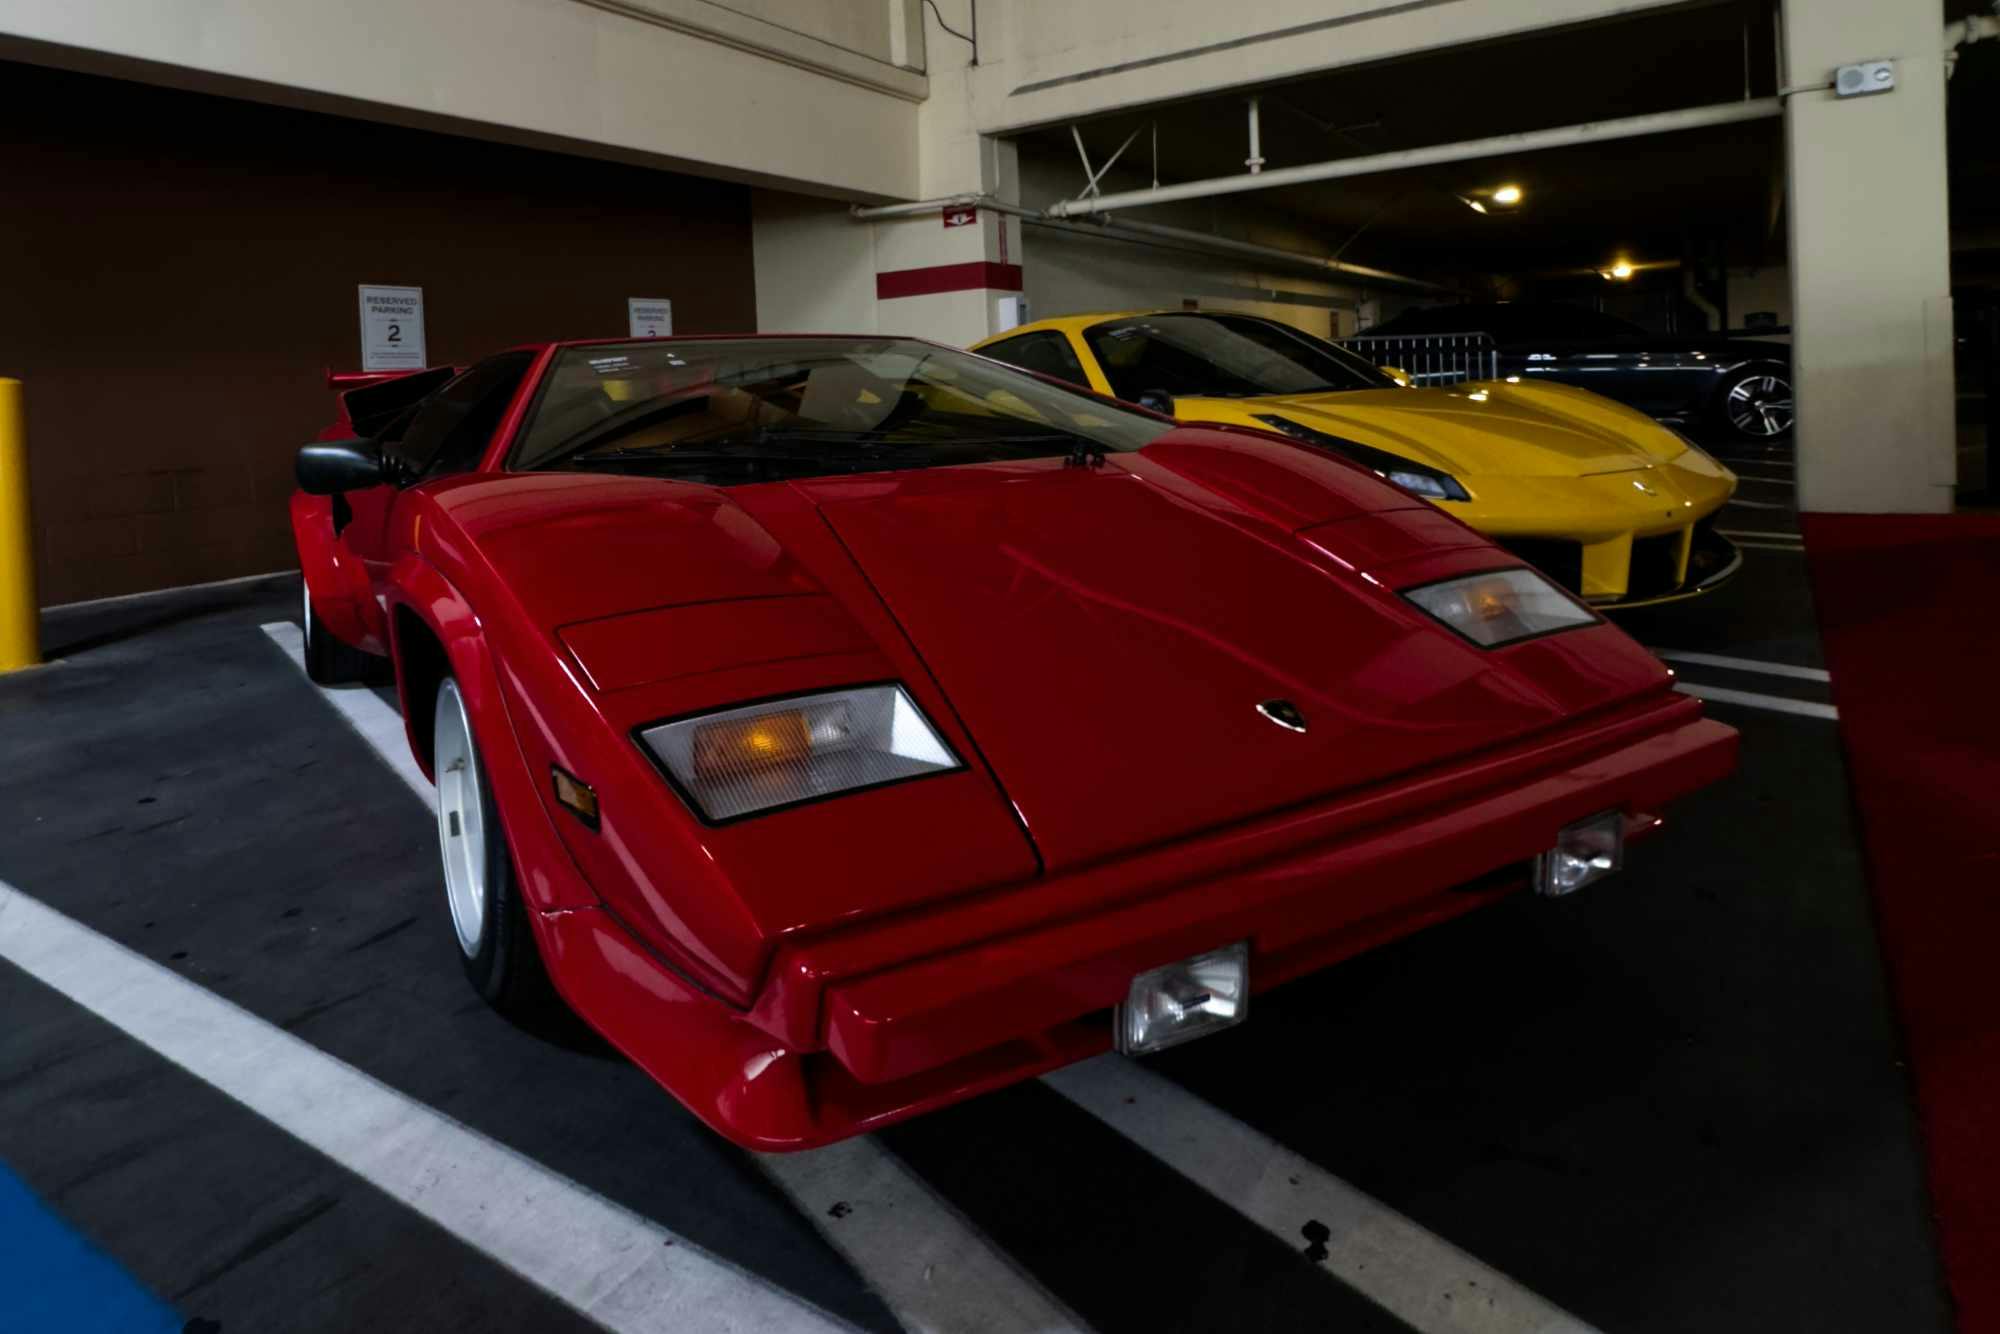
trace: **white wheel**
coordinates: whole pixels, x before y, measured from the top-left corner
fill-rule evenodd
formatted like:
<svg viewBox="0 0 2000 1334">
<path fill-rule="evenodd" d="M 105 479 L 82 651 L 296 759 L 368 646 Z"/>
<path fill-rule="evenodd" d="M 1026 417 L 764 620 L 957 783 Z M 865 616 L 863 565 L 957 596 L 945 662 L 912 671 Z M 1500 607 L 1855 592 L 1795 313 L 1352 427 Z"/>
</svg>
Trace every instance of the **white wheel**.
<svg viewBox="0 0 2000 1334">
<path fill-rule="evenodd" d="M 440 685 L 436 700 L 434 730 L 434 763 L 440 843 L 448 907 L 461 950 L 468 960 L 479 956 L 484 936 L 488 901 L 488 843 L 485 826 L 486 805 L 481 790 L 481 771 L 467 713 L 455 681 L 447 677 Z"/>
</svg>

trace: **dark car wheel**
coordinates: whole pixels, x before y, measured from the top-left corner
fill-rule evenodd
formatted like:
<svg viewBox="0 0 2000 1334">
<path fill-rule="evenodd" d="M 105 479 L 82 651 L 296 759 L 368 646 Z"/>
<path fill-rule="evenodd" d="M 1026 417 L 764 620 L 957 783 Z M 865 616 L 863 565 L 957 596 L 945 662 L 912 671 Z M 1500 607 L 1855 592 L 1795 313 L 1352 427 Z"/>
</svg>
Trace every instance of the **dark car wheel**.
<svg viewBox="0 0 2000 1334">
<path fill-rule="evenodd" d="M 443 877 L 449 918 L 466 975 L 476 992 L 500 1013 L 518 1021 L 540 1020 L 548 1014 L 554 998 L 519 891 L 519 882 L 461 693 L 453 679 L 447 676 L 437 690 L 434 713 L 433 756 Z"/>
<path fill-rule="evenodd" d="M 1788 369 L 1772 366 L 1745 368 L 1735 373 L 1724 386 L 1718 399 L 1718 414 L 1724 427 L 1740 438 L 1755 440 L 1777 439 L 1789 434 L 1794 422 L 1793 390 Z"/>
<path fill-rule="evenodd" d="M 387 660 L 353 647 L 340 640 L 328 630 L 314 608 L 309 584 L 303 580 L 302 609 L 303 654 L 306 673 L 313 683 L 326 686 L 378 681 L 389 674 Z"/>
</svg>

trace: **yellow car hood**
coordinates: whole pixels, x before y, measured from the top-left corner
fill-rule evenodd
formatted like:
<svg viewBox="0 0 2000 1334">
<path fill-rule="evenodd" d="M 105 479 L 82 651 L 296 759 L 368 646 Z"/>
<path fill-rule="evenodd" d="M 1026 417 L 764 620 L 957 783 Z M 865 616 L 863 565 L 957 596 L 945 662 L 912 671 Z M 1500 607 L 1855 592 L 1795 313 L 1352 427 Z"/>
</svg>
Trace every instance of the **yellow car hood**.
<svg viewBox="0 0 2000 1334">
<path fill-rule="evenodd" d="M 1309 428 L 1389 450 L 1460 476 L 1587 476 L 1644 469 L 1680 456 L 1688 448 L 1683 440 L 1644 415 L 1600 396 L 1562 386 L 1480 382 L 1444 389 L 1382 389 L 1253 398 L 1182 398 L 1175 401 L 1175 415 L 1185 421 L 1218 421 L 1261 426 L 1257 414 L 1278 414 Z"/>
</svg>

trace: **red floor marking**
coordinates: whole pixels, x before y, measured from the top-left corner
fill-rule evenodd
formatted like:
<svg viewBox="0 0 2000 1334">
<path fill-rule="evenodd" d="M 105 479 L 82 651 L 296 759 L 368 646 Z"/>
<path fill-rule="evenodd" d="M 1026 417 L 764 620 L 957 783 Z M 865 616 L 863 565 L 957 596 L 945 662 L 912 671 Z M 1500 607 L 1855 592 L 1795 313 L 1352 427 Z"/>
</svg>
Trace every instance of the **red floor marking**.
<svg viewBox="0 0 2000 1334">
<path fill-rule="evenodd" d="M 1824 647 L 1863 834 L 1879 929 L 1912 1066 L 1943 1256 L 1962 1334 L 2000 1334 L 2000 808 L 2000 515 L 1898 516 L 1807 514 L 1802 519 Z"/>
</svg>

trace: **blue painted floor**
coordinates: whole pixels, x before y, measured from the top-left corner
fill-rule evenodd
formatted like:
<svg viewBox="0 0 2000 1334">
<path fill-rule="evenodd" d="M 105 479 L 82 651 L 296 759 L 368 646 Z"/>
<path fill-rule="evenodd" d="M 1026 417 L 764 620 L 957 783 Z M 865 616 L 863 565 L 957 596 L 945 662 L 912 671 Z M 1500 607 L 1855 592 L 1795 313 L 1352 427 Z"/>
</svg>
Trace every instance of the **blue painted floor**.
<svg viewBox="0 0 2000 1334">
<path fill-rule="evenodd" d="M 184 1321 L 39 1199 L 16 1175 L 0 1166 L 0 1332 L 14 1334 L 181 1334 Z"/>
</svg>

